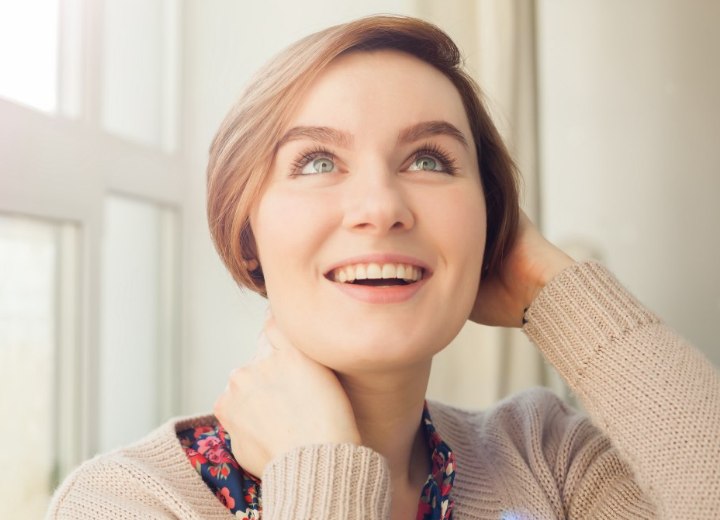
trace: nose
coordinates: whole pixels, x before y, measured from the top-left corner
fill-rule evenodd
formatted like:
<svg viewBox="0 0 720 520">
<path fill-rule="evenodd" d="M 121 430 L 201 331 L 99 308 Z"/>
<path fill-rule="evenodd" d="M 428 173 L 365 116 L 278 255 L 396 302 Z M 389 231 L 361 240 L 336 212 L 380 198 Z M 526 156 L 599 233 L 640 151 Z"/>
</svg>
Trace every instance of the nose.
<svg viewBox="0 0 720 520">
<path fill-rule="evenodd" d="M 414 226 L 415 218 L 401 180 L 391 172 L 379 172 L 365 174 L 357 173 L 353 182 L 347 184 L 346 200 L 343 224 L 345 228 L 365 233 L 378 235 L 410 229 Z"/>
</svg>

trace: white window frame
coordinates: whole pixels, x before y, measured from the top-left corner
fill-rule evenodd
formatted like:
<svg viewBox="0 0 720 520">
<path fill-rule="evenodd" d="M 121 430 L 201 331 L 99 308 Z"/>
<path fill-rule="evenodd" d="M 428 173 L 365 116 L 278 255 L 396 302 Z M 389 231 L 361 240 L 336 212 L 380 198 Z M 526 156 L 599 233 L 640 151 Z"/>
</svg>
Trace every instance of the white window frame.
<svg viewBox="0 0 720 520">
<path fill-rule="evenodd" d="M 124 140 L 105 133 L 100 124 L 102 17 L 102 0 L 60 0 L 58 110 L 57 114 L 46 114 L 0 98 L 0 213 L 47 219 L 61 223 L 58 239 L 62 250 L 69 252 L 61 263 L 61 284 L 77 279 L 77 285 L 64 293 L 66 300 L 59 302 L 57 436 L 57 479 L 61 478 L 81 461 L 93 455 L 97 447 L 97 377 L 100 311 L 101 242 L 103 226 L 103 204 L 106 194 L 113 192 L 139 198 L 172 208 L 178 216 L 177 223 L 181 231 L 184 212 L 184 162 L 179 152 L 167 151 L 181 141 L 180 92 L 181 13 L 180 0 L 162 0 L 167 11 L 164 43 L 168 58 L 163 82 L 169 94 L 163 98 L 164 129 L 161 146 L 156 149 Z M 163 330 L 158 353 L 167 361 L 158 377 L 162 394 L 160 416 L 176 413 L 178 408 L 177 370 L 180 357 L 179 335 L 176 330 Z M 176 293 L 164 295 L 167 300 L 178 300 Z M 176 281 L 179 273 L 170 274 Z"/>
</svg>

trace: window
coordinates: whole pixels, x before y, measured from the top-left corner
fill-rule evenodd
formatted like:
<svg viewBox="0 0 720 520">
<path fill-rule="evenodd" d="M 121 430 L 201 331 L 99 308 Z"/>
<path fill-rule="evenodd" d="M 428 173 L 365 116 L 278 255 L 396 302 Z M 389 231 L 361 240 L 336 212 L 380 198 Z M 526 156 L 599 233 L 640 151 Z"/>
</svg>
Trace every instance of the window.
<svg viewBox="0 0 720 520">
<path fill-rule="evenodd" d="M 47 112 L 54 112 L 57 107 L 59 0 L 24 0 L 20 2 L 14 1 L 0 1 L 0 97 Z"/>
<path fill-rule="evenodd" d="M 112 133 L 133 141 L 172 152 L 175 146 L 175 117 L 177 97 L 177 46 L 172 44 L 177 40 L 177 2 L 165 0 L 106 0 L 104 4 L 102 40 L 101 48 L 103 55 L 101 118 L 103 128 Z"/>
<path fill-rule="evenodd" d="M 76 394 L 73 389 L 73 374 L 65 371 L 60 358 L 74 358 L 76 341 L 77 259 L 77 228 L 69 223 L 36 220 L 0 214 L 0 339 L 0 412 L 6 425 L 6 436 L 11 444 L 21 442 L 23 449 L 8 449 L 0 451 L 0 466 L 11 469 L 0 473 L 0 518 L 42 518 L 62 458 L 73 451 L 73 441 L 61 435 L 59 423 L 61 413 L 68 417 L 76 416 L 75 409 Z"/>
<path fill-rule="evenodd" d="M 172 209 L 146 201 L 118 195 L 111 195 L 106 198 L 104 229 L 102 244 L 101 323 L 99 362 L 99 451 L 107 451 L 140 438 L 157 425 L 159 419 L 172 413 L 174 394 L 172 390 L 173 358 L 170 352 L 175 344 L 177 267 L 176 215 Z"/>
<path fill-rule="evenodd" d="M 0 3 L 0 265 L 0 395 L 14 397 L 0 400 L 0 412 L 11 418 L 13 430 L 23 439 L 23 450 L 5 450 L 0 462 L 13 470 L 0 475 L 0 518 L 27 519 L 42 518 L 52 489 L 81 461 L 147 431 L 177 411 L 176 380 L 180 353 L 178 323 L 180 221 L 184 210 L 184 167 L 176 148 L 178 127 L 176 63 L 179 55 L 180 2 L 176 0 L 127 1 L 121 0 L 33 0 Z M 120 32 L 131 20 L 135 20 L 132 37 Z M 105 410 L 120 403 L 123 410 L 113 415 Z M 121 308 L 117 302 L 133 302 L 134 308 Z M 148 397 L 136 409 L 140 392 Z M 124 285 L 126 279 L 139 280 L 143 282 Z"/>
</svg>

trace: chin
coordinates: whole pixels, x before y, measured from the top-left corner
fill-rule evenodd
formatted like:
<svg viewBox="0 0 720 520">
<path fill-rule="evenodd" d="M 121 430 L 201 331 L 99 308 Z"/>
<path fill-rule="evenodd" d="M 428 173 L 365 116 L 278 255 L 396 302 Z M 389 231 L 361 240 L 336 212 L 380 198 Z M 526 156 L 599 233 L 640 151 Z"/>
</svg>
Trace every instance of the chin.
<svg viewBox="0 0 720 520">
<path fill-rule="evenodd" d="M 313 347 L 302 348 L 305 354 L 322 364 L 338 372 L 345 373 L 360 371 L 379 371 L 405 368 L 431 361 L 432 357 L 448 345 L 460 329 L 453 332 L 444 327 L 440 330 L 429 330 L 424 327 L 416 327 L 412 330 L 398 327 L 389 328 L 365 324 L 354 330 L 343 329 L 339 330 L 324 330 L 322 336 L 317 338 Z"/>
</svg>

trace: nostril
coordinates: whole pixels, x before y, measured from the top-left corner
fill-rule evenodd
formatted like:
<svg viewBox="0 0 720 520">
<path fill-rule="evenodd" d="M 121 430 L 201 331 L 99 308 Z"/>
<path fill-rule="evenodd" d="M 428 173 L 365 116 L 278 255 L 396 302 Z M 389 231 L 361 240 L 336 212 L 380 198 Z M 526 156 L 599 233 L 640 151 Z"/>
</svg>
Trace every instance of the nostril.
<svg viewBox="0 0 720 520">
<path fill-rule="evenodd" d="M 396 221 L 391 227 L 391 229 L 400 229 L 405 228 L 405 224 L 399 221 Z"/>
</svg>

